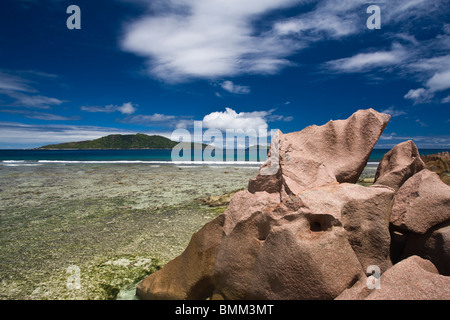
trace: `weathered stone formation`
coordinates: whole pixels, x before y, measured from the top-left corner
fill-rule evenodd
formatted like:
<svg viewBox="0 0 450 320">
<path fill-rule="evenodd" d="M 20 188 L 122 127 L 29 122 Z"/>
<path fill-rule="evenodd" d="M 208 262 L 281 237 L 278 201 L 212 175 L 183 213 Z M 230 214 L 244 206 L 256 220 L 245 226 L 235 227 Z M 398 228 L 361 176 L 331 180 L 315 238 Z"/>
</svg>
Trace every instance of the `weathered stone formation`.
<svg viewBox="0 0 450 320">
<path fill-rule="evenodd" d="M 425 165 L 421 159 L 417 146 L 410 140 L 399 144 L 387 153 L 385 155 L 382 159 L 375 175 L 375 184 L 388 186 L 397 191 L 403 183 L 411 176 L 425 168 Z"/>
<path fill-rule="evenodd" d="M 448 185 L 450 185 L 450 152 L 443 152 L 442 153 L 434 154 L 433 155 L 421 156 L 423 161 L 424 161 L 427 169 L 434 172 L 438 174 L 442 181 Z"/>
<path fill-rule="evenodd" d="M 138 286 L 137 295 L 144 299 L 392 299 L 450 299 L 449 255 L 450 241 L 449 211 L 450 189 L 433 172 L 427 171 L 412 140 L 398 145 L 385 156 L 378 169 L 376 183 L 370 188 L 355 184 L 366 164 L 372 150 L 389 121 L 389 116 L 370 109 L 357 111 L 347 120 L 331 121 L 322 126 L 311 126 L 299 132 L 287 134 L 279 133 L 273 137 L 268 159 L 256 177 L 250 180 L 248 190 L 236 192 L 226 211 L 194 234 L 186 250 L 160 270 L 144 279 Z M 372 270 L 379 270 L 378 289 L 368 286 L 368 280 L 373 281 Z"/>
</svg>

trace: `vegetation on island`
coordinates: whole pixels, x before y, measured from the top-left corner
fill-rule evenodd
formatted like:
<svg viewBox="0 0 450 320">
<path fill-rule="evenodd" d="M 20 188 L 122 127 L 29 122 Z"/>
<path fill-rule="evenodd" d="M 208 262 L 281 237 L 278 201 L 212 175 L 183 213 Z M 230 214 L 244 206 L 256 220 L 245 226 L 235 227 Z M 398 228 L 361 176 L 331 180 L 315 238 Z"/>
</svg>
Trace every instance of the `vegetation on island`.
<svg viewBox="0 0 450 320">
<path fill-rule="evenodd" d="M 155 135 L 150 136 L 145 134 L 123 135 L 115 134 L 117 135 L 109 135 L 98 139 L 86 141 L 72 142 L 48 145 L 37 148 L 49 150 L 54 149 L 60 150 L 58 149 L 171 149 L 180 143 L 161 136 Z"/>
</svg>

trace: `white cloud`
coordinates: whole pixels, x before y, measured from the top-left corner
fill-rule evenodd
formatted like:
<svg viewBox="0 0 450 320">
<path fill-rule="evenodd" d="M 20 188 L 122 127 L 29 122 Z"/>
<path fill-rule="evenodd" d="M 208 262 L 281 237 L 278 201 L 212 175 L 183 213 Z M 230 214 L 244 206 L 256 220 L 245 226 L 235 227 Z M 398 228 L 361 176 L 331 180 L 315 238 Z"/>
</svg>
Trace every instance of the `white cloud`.
<svg viewBox="0 0 450 320">
<path fill-rule="evenodd" d="M 424 88 L 412 89 L 403 97 L 414 101 L 414 104 L 423 103 L 429 103 L 436 93 L 450 89 L 450 55 L 446 55 L 444 56 L 440 56 L 427 59 L 420 59 L 418 63 L 413 65 L 413 69 L 423 73 L 423 78 L 427 78 L 429 80 L 424 81 Z M 448 102 L 444 97 L 440 103 L 444 103 Z"/>
<path fill-rule="evenodd" d="M 401 110 L 395 109 L 394 106 L 392 106 L 380 112 L 383 113 L 391 115 L 391 117 L 397 117 L 406 114 L 406 112 Z"/>
<path fill-rule="evenodd" d="M 221 83 L 222 90 L 223 89 L 234 94 L 249 94 L 251 90 L 250 87 L 246 86 L 238 85 L 235 84 L 231 81 L 225 81 Z"/>
<path fill-rule="evenodd" d="M 275 108 L 268 111 L 238 112 L 230 108 L 226 108 L 224 112 L 214 112 L 207 115 L 203 118 L 202 124 L 204 128 L 212 129 L 216 129 L 224 131 L 228 129 L 233 130 L 241 130 L 246 131 L 250 129 L 255 131 L 268 129 L 268 122 L 277 122 L 281 121 L 288 122 L 293 120 L 293 116 L 285 116 L 274 114 Z"/>
<path fill-rule="evenodd" d="M 53 106 L 60 105 L 64 103 L 62 100 L 55 98 L 38 95 L 37 96 L 31 95 L 27 95 L 20 93 L 10 93 L 9 96 L 14 98 L 17 100 L 12 104 L 18 106 L 38 108 L 47 109 Z"/>
<path fill-rule="evenodd" d="M 358 27 L 358 23 L 364 16 L 351 11 L 341 12 L 339 8 L 322 6 L 319 5 L 318 9 L 309 13 L 304 14 L 298 17 L 288 19 L 278 22 L 274 25 L 274 29 L 278 34 L 283 36 L 292 35 L 297 35 L 303 37 L 310 41 L 315 41 L 322 40 L 326 38 L 339 38 L 360 32 L 362 30 Z"/>
<path fill-rule="evenodd" d="M 368 2 L 364 0 L 245 0 L 190 0 L 122 0 L 136 2 L 148 6 L 142 17 L 126 25 L 121 40 L 121 47 L 126 51 L 139 55 L 145 59 L 148 73 L 167 82 L 181 82 L 193 79 L 214 79 L 245 74 L 273 74 L 288 66 L 296 65 L 288 59 L 292 55 L 321 41 L 334 40 L 369 32 L 365 26 Z M 433 17 L 440 12 L 440 0 L 399 0 L 394 2 L 386 1 L 379 2 L 382 9 L 382 25 L 400 26 L 399 35 L 410 44 L 418 46 L 417 39 L 404 33 L 401 25 L 411 23 L 411 18 Z M 390 66 L 402 62 L 402 56 L 408 52 L 397 50 L 362 53 L 355 56 L 337 61 L 334 66 L 342 72 L 360 72 L 368 68 Z M 303 7 L 303 13 L 285 18 L 266 17 L 272 11 L 286 9 L 294 6 Z M 257 27 L 262 18 L 266 18 L 263 29 Z"/>
<path fill-rule="evenodd" d="M 446 96 L 448 97 L 443 98 L 441 102 L 444 103 L 450 103 L 450 95 Z"/>
<path fill-rule="evenodd" d="M 413 100 L 414 104 L 430 102 L 433 97 L 433 93 L 428 90 L 424 88 L 419 88 L 417 89 L 412 89 L 403 97 L 406 99 Z"/>
<path fill-rule="evenodd" d="M 414 104 L 427 103 L 434 101 L 436 93 L 450 89 L 450 54 L 442 54 L 450 41 L 450 37 L 441 34 L 432 39 L 426 41 L 420 42 L 415 38 L 411 36 L 400 33 L 393 36 L 398 39 L 402 38 L 408 42 L 406 44 L 394 43 L 390 50 L 381 50 L 363 53 L 359 53 L 350 57 L 334 60 L 328 62 L 322 65 L 326 71 L 333 71 L 337 73 L 367 73 L 369 77 L 373 77 L 375 72 L 383 72 L 393 74 L 397 77 L 407 77 L 421 83 L 421 87 L 414 89 L 410 89 L 404 96 L 404 98 L 414 101 Z M 423 1 L 415 1 L 416 4 L 423 4 Z M 410 8 L 406 4 L 404 8 Z"/>
<path fill-rule="evenodd" d="M 210 129 L 216 129 L 224 131 L 228 129 L 233 130 L 243 130 L 254 129 L 257 133 L 259 129 L 267 130 L 268 125 L 264 117 L 268 115 L 268 112 L 253 112 L 247 113 L 243 112 L 239 113 L 230 108 L 226 108 L 226 112 L 214 112 L 205 116 L 203 119 L 203 127 Z"/>
<path fill-rule="evenodd" d="M 0 90 L 12 91 L 29 92 L 34 92 L 37 91 L 28 85 L 26 80 L 22 78 L 1 72 L 0 73 Z"/>
<path fill-rule="evenodd" d="M 431 149 L 450 148 L 450 135 L 424 136 L 410 136 L 398 135 L 395 133 L 384 133 L 380 138 L 380 139 L 376 146 L 378 148 L 385 148 L 389 149 L 402 142 L 409 140 L 413 140 L 419 149 Z M 416 122 L 420 125 L 420 120 Z"/>
<path fill-rule="evenodd" d="M 434 74 L 432 78 L 427 81 L 426 86 L 429 87 L 432 92 L 442 91 L 450 88 L 450 69 L 449 69 L 442 72 L 438 72 Z"/>
<path fill-rule="evenodd" d="M 129 115 L 135 113 L 137 110 L 136 105 L 134 105 L 130 102 L 119 105 L 121 106 L 117 105 L 95 106 L 83 106 L 82 105 L 81 110 L 88 112 L 96 113 L 98 112 L 103 113 L 107 113 L 120 112 L 120 113 Z"/>
<path fill-rule="evenodd" d="M 106 106 L 82 106 L 81 109 L 83 111 L 95 113 L 99 112 L 100 113 L 112 113 L 116 111 L 114 107 L 113 109 L 113 105 L 110 105 Z"/>
<path fill-rule="evenodd" d="M 402 46 L 398 44 L 394 44 L 392 50 L 388 51 L 378 51 L 367 53 L 360 53 L 354 56 L 331 61 L 327 62 L 325 66 L 335 71 L 347 73 L 364 72 L 374 68 L 385 67 L 398 64 L 404 61 L 407 57 L 407 52 Z"/>
<path fill-rule="evenodd" d="M 17 75 L 3 72 L 0 71 L 0 94 L 10 98 L 11 102 L 3 104 L 5 105 L 32 108 L 48 109 L 52 106 L 62 105 L 65 101 L 56 98 L 39 95 L 37 90 L 30 85 L 31 81 Z M 37 71 L 17 71 L 14 73 L 36 76 L 40 78 L 57 78 L 57 76 L 55 75 Z"/>
<path fill-rule="evenodd" d="M 133 104 L 129 102 L 130 103 L 125 103 L 121 106 L 119 106 L 118 105 L 117 110 L 123 114 L 131 114 L 135 113 L 137 109 L 136 108 Z"/>
<path fill-rule="evenodd" d="M 1 113 L 18 114 L 20 114 L 27 118 L 34 119 L 44 120 L 49 121 L 61 121 L 78 120 L 81 118 L 76 116 L 68 117 L 55 114 L 54 114 L 39 112 L 28 110 L 11 109 L 7 109 L 5 110 L 0 110 Z"/>
<path fill-rule="evenodd" d="M 419 119 L 416 119 L 415 121 L 419 126 L 424 127 L 428 127 L 428 125 Z"/>
<path fill-rule="evenodd" d="M 270 32 L 256 35 L 252 22 L 258 16 L 276 9 L 284 8 L 302 2 L 302 0 L 249 0 L 245 1 L 237 0 L 195 0 L 187 2 L 176 0 L 166 1 L 166 5 L 157 7 L 156 14 L 148 14 L 128 25 L 125 30 L 121 43 L 123 49 L 146 58 L 149 73 L 168 82 L 179 82 L 195 78 L 205 78 L 209 79 L 246 73 L 260 73 L 264 74 L 277 72 L 289 63 L 285 58 L 293 52 L 293 48 L 286 39 L 276 37 Z"/>
<path fill-rule="evenodd" d="M 429 58 L 421 58 L 415 61 L 410 66 L 411 70 L 415 72 L 434 73 L 444 69 L 450 69 L 450 54 L 446 55 L 440 55 Z M 448 40 L 450 43 L 450 36 Z"/>
<path fill-rule="evenodd" d="M 121 120 L 121 122 L 126 123 L 145 126 L 154 127 L 177 128 L 185 128 L 193 126 L 193 121 L 190 117 L 179 115 L 181 116 L 168 115 L 157 113 L 150 115 L 144 115 L 140 114 L 131 116 L 127 116 L 127 117 Z"/>
<path fill-rule="evenodd" d="M 142 123 L 140 124 L 146 123 L 161 122 L 165 122 L 170 121 L 175 119 L 175 116 L 156 113 L 152 115 L 137 115 L 132 117 L 127 120 L 127 122 L 136 123 Z"/>
</svg>

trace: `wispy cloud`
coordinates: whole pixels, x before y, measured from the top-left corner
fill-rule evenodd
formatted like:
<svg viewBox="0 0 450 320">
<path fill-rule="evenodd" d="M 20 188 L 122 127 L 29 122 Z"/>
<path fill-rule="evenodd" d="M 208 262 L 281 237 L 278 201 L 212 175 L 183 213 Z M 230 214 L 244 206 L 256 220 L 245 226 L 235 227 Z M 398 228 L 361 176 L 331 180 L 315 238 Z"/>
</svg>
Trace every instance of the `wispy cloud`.
<svg viewBox="0 0 450 320">
<path fill-rule="evenodd" d="M 178 128 L 184 128 L 193 127 L 194 121 L 193 116 L 175 115 L 168 115 L 157 113 L 155 113 L 150 115 L 140 114 L 125 117 L 125 118 L 120 120 L 120 122 L 130 124 L 143 126 L 148 127 L 153 127 L 164 128 L 167 130 L 172 130 Z"/>
<path fill-rule="evenodd" d="M 366 53 L 360 53 L 351 57 L 339 59 L 327 62 L 325 65 L 327 68 L 337 72 L 351 73 L 364 72 L 378 68 L 388 67 L 394 65 L 404 62 L 408 55 L 407 51 L 399 44 L 394 44 L 392 50 L 386 51 L 377 51 Z"/>
<path fill-rule="evenodd" d="M 437 94 L 450 89 L 450 56 L 447 52 L 450 48 L 450 28 L 445 24 L 435 37 L 424 40 L 419 40 L 412 36 L 400 31 L 392 36 L 395 40 L 390 49 L 378 49 L 367 52 L 361 52 L 349 57 L 333 60 L 323 64 L 324 70 L 340 73 L 366 73 L 371 78 L 375 73 L 382 77 L 382 73 L 417 81 L 420 86 L 412 89 L 403 94 L 405 99 L 411 100 L 416 104 L 420 104 L 440 101 L 439 99 L 434 99 Z M 405 4 L 401 5 L 402 10 L 396 9 L 404 16 L 418 11 L 416 5 L 423 10 L 419 15 L 431 14 L 435 8 L 435 3 L 431 1 L 429 9 L 424 7 L 425 1 L 413 1 L 410 5 Z M 389 13 L 396 12 L 395 8 L 390 8 Z"/>
<path fill-rule="evenodd" d="M 448 96 L 444 98 L 443 98 L 441 102 L 444 103 L 450 103 L 450 95 Z"/>
<path fill-rule="evenodd" d="M 10 105 L 14 106 L 18 106 L 22 107 L 33 108 L 48 109 L 54 106 L 60 105 L 64 103 L 62 100 L 55 98 L 39 95 L 31 95 L 25 94 L 18 92 L 10 92 L 6 94 L 10 97 L 16 100 Z"/>
<path fill-rule="evenodd" d="M 126 122 L 130 123 L 143 124 L 150 124 L 158 122 L 164 122 L 173 121 L 176 117 L 172 115 L 166 115 L 162 114 L 156 113 L 152 115 L 137 115 L 130 117 L 126 119 Z"/>
<path fill-rule="evenodd" d="M 367 33 L 365 22 L 367 18 L 366 9 L 369 3 L 365 0 L 321 0 L 250 0 L 246 1 L 234 0 L 202 0 L 184 1 L 176 0 L 158 1 L 132 0 L 148 6 L 148 10 L 142 17 L 126 25 L 121 40 L 122 49 L 145 58 L 148 74 L 168 82 L 181 82 L 193 79 L 214 79 L 245 74 L 274 74 L 286 67 L 296 65 L 289 60 L 292 55 L 317 43 Z M 399 0 L 394 2 L 382 1 L 378 3 L 382 8 L 383 23 L 400 27 L 398 38 L 402 38 L 412 44 L 418 45 L 417 39 L 409 37 L 401 28 L 402 24 L 409 25 L 411 18 L 418 19 L 433 16 L 440 13 L 440 0 Z M 391 50 L 367 52 L 333 62 L 330 66 L 345 72 L 360 72 L 368 68 L 384 66 L 399 63 L 407 52 L 396 47 Z M 266 27 L 263 31 L 256 27 L 259 20 L 275 10 L 279 11 L 294 6 L 304 8 L 303 13 L 283 18 L 272 18 L 264 23 Z"/>
<path fill-rule="evenodd" d="M 39 112 L 35 111 L 28 110 L 10 109 L 3 109 L 5 110 L 0 110 L 0 113 L 16 114 L 20 114 L 27 118 L 32 119 L 36 119 L 50 121 L 68 121 L 79 120 L 82 118 L 78 116 L 74 116 L 68 117 L 55 114 Z"/>
<path fill-rule="evenodd" d="M 33 82 L 23 76 L 30 76 L 37 77 L 41 79 L 46 78 L 55 78 L 58 76 L 37 71 L 29 71 L 22 71 L 10 72 L 0 71 L 0 96 L 2 95 L 8 98 L 9 102 L 5 102 L 1 105 L 19 107 L 47 109 L 62 104 L 66 102 L 57 98 L 40 95 L 38 90 L 33 86 Z"/>
<path fill-rule="evenodd" d="M 380 112 L 383 113 L 391 115 L 391 117 L 397 117 L 403 115 L 407 114 L 406 113 L 405 111 L 396 109 L 394 106 L 392 106 Z"/>
<path fill-rule="evenodd" d="M 428 127 L 428 125 L 421 120 L 420 119 L 416 119 L 415 121 L 419 126 L 424 127 Z"/>
<path fill-rule="evenodd" d="M 130 102 L 121 105 L 117 105 L 95 106 L 83 106 L 82 105 L 81 110 L 88 112 L 95 113 L 108 113 L 119 112 L 123 114 L 128 114 L 126 115 L 134 114 L 137 110 L 137 106 Z"/>
<path fill-rule="evenodd" d="M 413 68 L 422 72 L 423 74 L 422 78 L 429 78 L 422 81 L 424 86 L 420 88 L 410 90 L 404 97 L 406 99 L 414 100 L 414 104 L 427 103 L 431 102 L 432 100 L 438 92 L 442 92 L 450 89 L 450 55 L 441 56 L 427 59 L 421 59 L 418 64 L 413 67 Z M 446 103 L 446 98 L 442 98 L 441 103 Z"/>
<path fill-rule="evenodd" d="M 221 83 L 221 85 L 222 89 L 231 93 L 236 94 L 249 94 L 251 91 L 250 87 L 248 86 L 239 85 L 235 84 L 231 81 L 225 81 Z"/>
<path fill-rule="evenodd" d="M 29 85 L 29 81 L 26 80 L 17 76 L 5 73 L 0 71 L 0 89 L 4 92 L 13 92 L 17 91 L 22 92 L 36 92 L 36 90 Z"/>
<path fill-rule="evenodd" d="M 433 92 L 443 91 L 450 88 L 450 69 L 446 70 L 441 71 L 443 72 L 438 72 L 434 74 L 432 78 L 431 78 L 426 82 L 426 86 Z"/>
<path fill-rule="evenodd" d="M 408 91 L 408 93 L 403 97 L 406 99 L 412 100 L 415 104 L 425 103 L 430 102 L 434 95 L 432 92 L 424 88 L 419 88 L 417 89 L 412 89 Z"/>
<path fill-rule="evenodd" d="M 386 133 L 381 136 L 379 141 L 376 146 L 378 148 L 391 148 L 400 143 L 409 140 L 413 140 L 416 145 L 421 149 L 433 149 L 450 148 L 450 135 L 438 135 L 432 136 L 416 135 L 418 136 L 410 135 L 398 135 L 395 133 Z"/>
</svg>

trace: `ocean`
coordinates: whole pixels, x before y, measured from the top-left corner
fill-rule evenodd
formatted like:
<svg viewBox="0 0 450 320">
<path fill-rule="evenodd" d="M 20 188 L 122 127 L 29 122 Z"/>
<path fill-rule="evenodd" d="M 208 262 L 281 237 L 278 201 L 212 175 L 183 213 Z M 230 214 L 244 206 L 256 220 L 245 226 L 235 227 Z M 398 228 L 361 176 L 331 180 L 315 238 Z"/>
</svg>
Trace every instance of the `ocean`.
<svg viewBox="0 0 450 320">
<path fill-rule="evenodd" d="M 153 149 L 151 150 L 0 150 L 0 160 L 2 165 L 11 166 L 28 166 L 63 163 L 64 164 L 89 163 L 93 164 L 130 163 L 165 165 L 193 165 L 191 166 L 204 165 L 251 166 L 259 166 L 265 161 L 267 154 L 262 155 L 257 159 L 252 159 L 246 151 L 242 150 L 234 150 L 235 157 L 230 161 L 225 161 L 226 151 L 223 151 L 223 160 L 207 160 L 197 161 L 194 157 L 193 151 L 190 160 L 176 161 L 172 161 L 171 155 L 173 150 L 167 149 Z M 368 163 L 374 165 L 378 163 L 389 149 L 374 149 L 371 154 Z M 419 154 L 426 155 L 447 151 L 447 149 L 422 149 Z"/>
</svg>

